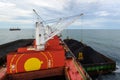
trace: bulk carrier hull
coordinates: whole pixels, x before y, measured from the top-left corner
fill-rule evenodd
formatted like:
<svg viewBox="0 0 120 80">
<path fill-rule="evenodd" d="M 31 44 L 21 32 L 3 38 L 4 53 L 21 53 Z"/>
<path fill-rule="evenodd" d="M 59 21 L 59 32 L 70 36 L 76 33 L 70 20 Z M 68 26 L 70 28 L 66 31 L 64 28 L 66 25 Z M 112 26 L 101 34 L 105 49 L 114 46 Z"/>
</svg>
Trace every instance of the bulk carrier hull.
<svg viewBox="0 0 120 80">
<path fill-rule="evenodd" d="M 76 80 L 74 79 L 81 80 L 91 80 L 91 79 L 84 69 L 83 69 L 82 65 L 78 65 L 80 64 L 72 57 L 69 58 L 65 56 L 68 51 L 68 50 L 64 49 L 66 48 L 59 37 L 57 36 L 53 37 L 55 38 L 49 40 L 46 46 L 46 50 L 44 51 L 35 51 L 33 46 L 35 46 L 35 40 L 33 39 L 22 40 L 18 40 L 14 42 L 9 43 L 1 45 L 1 52 L 3 52 L 3 54 L 7 54 L 1 63 L 1 67 L 0 72 L 0 80 L 42 80 L 55 80 L 60 78 L 60 80 Z M 4 50 L 6 49 L 7 51 Z M 39 65 L 36 65 L 37 64 Z"/>
<path fill-rule="evenodd" d="M 63 56 L 65 59 L 64 65 L 60 67 L 61 66 L 49 69 L 38 70 L 25 72 L 16 73 L 8 74 L 7 71 L 7 67 L 5 66 L 7 61 L 6 60 L 6 55 L 10 55 L 11 51 L 13 55 L 13 53 L 21 52 L 20 55 L 23 51 L 24 52 L 28 51 L 26 50 L 28 46 L 34 45 L 34 39 L 23 39 L 15 41 L 1 45 L 0 46 L 0 52 L 5 55 L 1 55 L 0 62 L 1 67 L 0 68 L 0 75 L 1 73 L 0 79 L 3 80 L 16 80 L 14 79 L 21 80 L 27 80 L 25 79 L 33 80 L 33 79 L 37 80 L 41 79 L 50 80 L 48 79 L 55 80 L 73 80 L 68 78 L 72 77 L 71 76 L 72 74 L 73 78 L 75 77 L 72 72 L 82 73 L 83 74 L 78 74 L 82 76 L 85 75 L 85 76 L 81 78 L 83 78 L 92 79 L 89 76 L 93 77 L 100 74 L 107 73 L 114 71 L 116 69 L 116 65 L 115 61 L 114 61 L 107 57 L 101 54 L 90 47 L 82 43 L 72 39 L 68 39 L 64 40 L 64 44 L 58 37 L 57 40 L 57 41 L 61 41 L 59 42 L 61 43 L 57 42 L 64 47 L 65 51 L 65 55 Z M 76 68 L 78 69 L 74 71 L 74 66 L 75 67 L 76 67 L 79 66 L 79 68 Z M 71 69 L 73 69 L 73 71 L 69 69 L 71 65 Z M 82 52 L 82 55 L 79 55 L 80 52 Z M 83 72 L 79 72 L 79 70 L 81 71 Z M 28 52 L 31 53 L 31 51 Z M 21 64 L 23 63 L 18 63 Z M 34 52 L 33 50 L 32 52 Z M 87 70 L 87 74 L 86 72 Z M 8 67 L 9 69 L 9 66 Z M 26 77 L 27 76 L 29 77 Z"/>
<path fill-rule="evenodd" d="M 73 39 L 65 39 L 64 42 L 69 49 L 73 57 L 75 57 L 78 62 L 81 63 L 84 68 L 88 73 L 89 75 L 93 77 L 99 75 L 106 73 L 108 73 L 116 70 L 116 62 L 100 53 L 95 50 L 91 47 L 86 45 L 85 44 Z"/>
</svg>

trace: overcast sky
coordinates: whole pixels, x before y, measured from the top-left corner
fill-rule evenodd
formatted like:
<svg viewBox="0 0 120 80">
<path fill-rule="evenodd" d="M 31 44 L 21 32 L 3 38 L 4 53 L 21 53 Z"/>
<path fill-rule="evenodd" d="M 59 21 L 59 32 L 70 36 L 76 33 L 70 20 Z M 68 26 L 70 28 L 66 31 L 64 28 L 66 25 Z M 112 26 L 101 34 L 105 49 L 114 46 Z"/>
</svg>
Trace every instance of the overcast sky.
<svg viewBox="0 0 120 80">
<path fill-rule="evenodd" d="M 78 20 L 71 26 L 69 28 L 77 29 L 83 27 L 81 28 L 88 29 L 120 29 L 120 0 L 0 0 L 0 28 L 21 27 L 19 28 L 34 28 L 35 15 L 32 10 L 33 9 L 35 9 L 44 20 L 53 19 L 55 18 L 69 16 L 78 14 L 83 13 L 84 13 L 84 16 Z"/>
</svg>

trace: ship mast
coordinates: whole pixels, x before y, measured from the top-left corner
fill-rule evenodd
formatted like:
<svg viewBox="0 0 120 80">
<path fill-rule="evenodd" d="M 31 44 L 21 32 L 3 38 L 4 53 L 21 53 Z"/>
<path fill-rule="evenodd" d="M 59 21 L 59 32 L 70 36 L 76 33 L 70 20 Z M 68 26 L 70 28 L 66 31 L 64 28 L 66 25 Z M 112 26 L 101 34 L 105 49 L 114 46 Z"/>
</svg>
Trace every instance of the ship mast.
<svg viewBox="0 0 120 80">
<path fill-rule="evenodd" d="M 48 26 L 43 25 L 43 22 L 46 22 L 43 20 L 42 19 L 34 9 L 33 10 L 36 15 L 37 15 L 37 19 L 38 19 L 36 23 L 36 49 L 37 51 L 41 51 L 45 50 L 45 46 L 46 42 L 52 38 L 56 35 L 58 34 L 68 26 L 74 22 L 78 19 L 79 19 L 79 17 L 83 15 L 83 13 L 78 15 L 72 16 L 61 18 L 58 20 L 54 26 L 52 26 L 46 25 Z"/>
<path fill-rule="evenodd" d="M 38 19 L 36 23 L 36 50 L 41 51 L 39 50 L 44 50 L 45 48 L 45 41 L 44 43 L 45 39 L 45 35 L 44 37 L 45 31 L 43 24 L 43 20 L 42 19 L 34 9 L 33 8 L 34 13 L 38 16 L 37 20 Z M 39 18 L 40 18 L 40 19 L 39 20 Z"/>
</svg>

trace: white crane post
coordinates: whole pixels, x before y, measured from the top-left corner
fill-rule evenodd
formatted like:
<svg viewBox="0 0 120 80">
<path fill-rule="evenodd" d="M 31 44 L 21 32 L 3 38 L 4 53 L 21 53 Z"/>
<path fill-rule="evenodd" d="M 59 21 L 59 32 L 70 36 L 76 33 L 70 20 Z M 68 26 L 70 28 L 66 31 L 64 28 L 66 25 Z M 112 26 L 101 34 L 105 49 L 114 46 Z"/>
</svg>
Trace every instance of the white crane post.
<svg viewBox="0 0 120 80">
<path fill-rule="evenodd" d="M 44 40 L 45 40 L 44 34 L 45 34 L 44 30 L 44 26 L 43 26 L 42 22 L 36 22 L 36 50 L 41 51 L 39 50 L 44 50 L 45 48 L 45 44 Z"/>
<path fill-rule="evenodd" d="M 36 14 L 38 18 L 37 17 L 38 21 L 36 23 L 36 50 L 41 51 L 45 49 L 45 32 L 44 27 L 42 22 L 43 22 L 42 18 L 39 16 L 37 12 L 33 9 L 34 13 Z M 40 21 L 40 19 L 41 19 L 41 20 Z"/>
</svg>

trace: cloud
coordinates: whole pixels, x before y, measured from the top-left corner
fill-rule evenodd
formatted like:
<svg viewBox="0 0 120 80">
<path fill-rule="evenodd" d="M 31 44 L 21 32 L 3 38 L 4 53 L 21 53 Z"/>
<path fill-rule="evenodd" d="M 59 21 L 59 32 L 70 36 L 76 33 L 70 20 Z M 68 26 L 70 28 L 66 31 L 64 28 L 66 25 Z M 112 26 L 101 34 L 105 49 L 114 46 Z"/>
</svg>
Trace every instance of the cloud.
<svg viewBox="0 0 120 80">
<path fill-rule="evenodd" d="M 109 16 L 111 14 L 109 12 L 105 11 L 99 11 L 94 13 L 96 14 L 94 15 L 101 16 Z"/>
<path fill-rule="evenodd" d="M 26 10 L 18 7 L 17 4 L 10 2 L 0 2 L 0 22 L 5 22 L 6 24 L 9 23 L 15 23 L 16 24 L 17 23 L 28 24 L 32 21 L 28 20 L 29 21 L 22 19 L 15 19 L 19 17 L 24 17 L 22 16 L 26 17 L 30 17 L 32 12 L 33 11 Z"/>
<path fill-rule="evenodd" d="M 115 19 L 101 18 L 100 17 L 98 18 L 88 19 L 90 18 L 86 19 L 82 20 L 83 21 L 79 20 L 77 21 L 69 27 L 67 28 L 70 29 L 120 29 L 119 24 L 120 26 L 120 20 L 119 19 Z"/>
<path fill-rule="evenodd" d="M 84 13 L 85 14 L 85 18 L 83 23 L 85 26 L 90 25 L 88 26 L 93 26 L 97 28 L 97 26 L 104 26 L 104 24 L 106 24 L 110 22 L 114 24 L 115 23 L 119 23 L 120 17 L 120 1 L 118 0 L 84 0 L 26 0 L 22 1 L 18 0 L 0 0 L 0 22 L 9 23 L 15 23 L 28 25 L 32 24 L 33 18 L 35 19 L 36 18 L 35 15 L 32 10 L 33 8 L 36 9 L 36 10 L 44 20 L 57 18 L 59 17 L 63 17 L 71 15 L 75 15 L 77 14 Z M 77 22 L 73 25 L 78 26 L 82 24 L 79 22 Z"/>
<path fill-rule="evenodd" d="M 80 21 L 82 20 L 77 21 L 72 25 L 75 26 L 94 26 L 92 27 L 96 26 L 100 27 L 102 22 L 106 22 L 107 20 L 103 18 L 96 18 L 94 19 L 87 19 Z"/>
<path fill-rule="evenodd" d="M 83 4 L 90 3 L 96 3 L 98 1 L 96 0 L 76 0 L 77 3 L 85 3 Z"/>
<path fill-rule="evenodd" d="M 12 7 L 16 5 L 12 3 L 10 3 L 0 2 L 0 8 L 8 7 Z"/>
<path fill-rule="evenodd" d="M 9 1 L 3 1 L 5 2 L 1 1 L 0 4 L 0 12 L 1 10 L 0 15 L 0 21 L 4 22 L 5 20 L 6 24 L 8 22 L 23 23 L 21 22 L 26 23 L 32 24 L 31 23 L 31 19 L 34 19 L 32 18 L 36 16 L 33 16 L 33 12 L 32 10 L 33 8 L 37 9 L 38 13 L 40 13 L 41 16 L 46 19 L 46 17 L 44 17 L 45 15 L 50 18 L 52 18 L 51 15 L 54 17 L 56 17 L 58 16 L 51 12 L 53 12 L 58 13 L 63 11 L 65 6 L 66 6 L 66 4 L 68 0 L 58 0 L 60 1 L 54 0 L 35 0 L 37 1 L 32 0 L 28 0 L 22 1 L 24 2 L 11 0 Z M 29 17 L 27 18 L 29 19 L 25 20 L 20 17 Z"/>
<path fill-rule="evenodd" d="M 2 5 L 0 8 L 0 12 L 1 10 L 0 15 L 2 14 L 2 15 L 14 17 L 19 16 L 29 16 L 31 13 L 31 11 L 26 10 L 19 8 L 14 4 L 8 3 L 3 3 L 6 5 Z"/>
<path fill-rule="evenodd" d="M 28 0 L 28 4 L 29 2 L 32 6 L 33 5 L 40 7 L 51 9 L 59 11 L 64 10 L 64 7 L 68 5 L 67 4 L 68 0 L 35 0 L 37 1 L 33 0 Z"/>
</svg>

